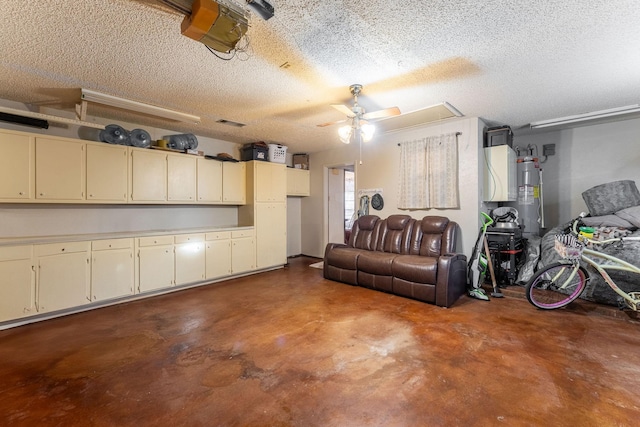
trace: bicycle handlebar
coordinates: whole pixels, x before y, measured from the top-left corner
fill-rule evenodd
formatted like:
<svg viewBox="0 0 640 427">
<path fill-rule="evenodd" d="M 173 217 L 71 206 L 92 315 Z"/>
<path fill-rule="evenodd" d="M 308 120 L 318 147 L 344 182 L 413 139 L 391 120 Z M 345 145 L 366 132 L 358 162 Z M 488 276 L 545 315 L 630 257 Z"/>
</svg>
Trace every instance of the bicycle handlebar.
<svg viewBox="0 0 640 427">
<path fill-rule="evenodd" d="M 579 240 L 597 245 L 599 245 L 616 242 L 622 242 L 625 240 L 640 240 L 640 237 L 620 237 L 603 240 L 594 240 L 580 234 L 578 230 L 578 225 L 582 218 L 586 216 L 586 212 L 581 212 L 577 218 L 572 221 L 571 232 L 579 238 Z"/>
</svg>

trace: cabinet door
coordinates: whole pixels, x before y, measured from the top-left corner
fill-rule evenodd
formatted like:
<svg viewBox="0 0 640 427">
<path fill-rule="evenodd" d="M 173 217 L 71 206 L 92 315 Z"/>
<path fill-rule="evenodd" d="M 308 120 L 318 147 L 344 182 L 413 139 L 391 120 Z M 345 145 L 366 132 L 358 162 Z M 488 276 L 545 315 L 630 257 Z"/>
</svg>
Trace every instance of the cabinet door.
<svg viewBox="0 0 640 427">
<path fill-rule="evenodd" d="M 177 244 L 175 248 L 175 282 L 177 285 L 201 281 L 205 279 L 205 249 L 204 242 L 192 242 L 188 243 Z"/>
<path fill-rule="evenodd" d="M 83 305 L 89 303 L 89 282 L 90 278 L 89 255 L 88 251 L 38 257 L 37 284 L 37 306 L 39 312 L 49 312 Z"/>
<path fill-rule="evenodd" d="M 168 185 L 167 196 L 167 200 L 178 202 L 195 202 L 196 198 L 196 157 L 189 155 L 175 155 L 171 154 L 167 156 L 167 179 Z"/>
<path fill-rule="evenodd" d="M 517 167 L 515 151 L 507 145 L 484 147 L 484 162 L 483 173 L 484 177 L 483 186 L 483 200 L 496 202 L 505 201 L 515 201 L 517 198 Z"/>
<path fill-rule="evenodd" d="M 272 201 L 272 179 L 271 175 L 272 169 L 272 164 L 268 162 L 257 162 L 253 162 L 254 172 L 254 185 L 255 191 L 254 200 L 258 202 L 267 202 Z"/>
<path fill-rule="evenodd" d="M 278 202 L 282 202 L 286 201 L 286 182 L 287 184 L 286 166 L 283 164 L 272 163 L 271 180 L 271 193 L 272 201 Z"/>
<path fill-rule="evenodd" d="M 256 203 L 256 264 L 257 268 L 263 268 L 286 264 L 286 203 Z"/>
<path fill-rule="evenodd" d="M 36 177 L 36 198 L 43 200 L 84 200 L 85 182 L 85 143 L 36 137 L 36 155 L 35 159 Z"/>
<path fill-rule="evenodd" d="M 121 202 L 123 203 L 127 201 L 128 182 L 128 160 L 127 155 L 128 151 L 127 147 L 116 145 L 101 145 L 87 144 L 86 148 L 87 166 L 87 176 L 86 180 L 87 188 L 87 200 L 99 202 Z"/>
<path fill-rule="evenodd" d="M 255 201 L 260 202 L 264 202 L 285 201 L 286 197 L 286 167 L 282 164 L 267 162 L 253 162 L 254 170 Z"/>
<path fill-rule="evenodd" d="M 139 247 L 139 291 L 144 292 L 172 286 L 174 283 L 174 253 L 172 245 L 163 245 L 159 246 Z"/>
<path fill-rule="evenodd" d="M 160 151 L 148 150 L 131 150 L 131 175 L 132 179 L 131 200 L 145 202 L 162 202 L 166 201 L 167 195 L 167 154 Z"/>
<path fill-rule="evenodd" d="M 242 162 L 223 162 L 223 202 L 227 204 L 246 204 L 246 163 Z"/>
<path fill-rule="evenodd" d="M 91 288 L 91 296 L 93 301 L 105 300 L 122 297 L 134 294 L 134 268 L 133 248 L 119 249 L 92 251 Z"/>
<path fill-rule="evenodd" d="M 223 180 L 222 175 L 222 162 L 218 161 L 201 158 L 197 158 L 197 201 L 203 203 L 218 203 L 222 202 L 222 184 Z"/>
<path fill-rule="evenodd" d="M 4 132 L 0 132 L 0 199 L 11 199 L 26 200 L 34 197 L 34 181 L 35 177 L 34 166 L 35 138 L 30 136 L 15 133 Z"/>
<path fill-rule="evenodd" d="M 253 237 L 247 237 L 243 238 L 232 239 L 232 273 L 235 274 L 253 270 L 255 266 L 254 256 L 255 252 L 255 245 Z"/>
<path fill-rule="evenodd" d="M 287 196 L 310 196 L 310 175 L 308 170 L 304 170 L 291 168 L 287 168 L 286 172 L 287 190 Z"/>
<path fill-rule="evenodd" d="M 212 279 L 226 276 L 231 274 L 231 261 L 232 257 L 231 248 L 231 239 L 221 239 L 221 240 L 206 241 L 206 270 L 205 279 Z"/>
<path fill-rule="evenodd" d="M 0 322 L 8 320 L 20 318 L 34 313 L 34 276 L 32 267 L 31 250 L 31 246 L 21 246 L 19 247 L 8 247 L 0 248 Z"/>
</svg>

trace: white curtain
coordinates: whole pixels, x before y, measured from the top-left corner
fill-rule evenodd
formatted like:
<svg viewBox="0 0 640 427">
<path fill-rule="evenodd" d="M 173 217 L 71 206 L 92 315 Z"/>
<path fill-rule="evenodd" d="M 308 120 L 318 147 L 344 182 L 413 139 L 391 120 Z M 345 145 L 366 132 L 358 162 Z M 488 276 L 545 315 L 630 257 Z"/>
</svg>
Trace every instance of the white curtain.
<svg viewBox="0 0 640 427">
<path fill-rule="evenodd" d="M 458 208 L 459 208 L 458 173 L 457 133 L 439 135 L 401 143 L 399 192 L 398 209 Z"/>
</svg>

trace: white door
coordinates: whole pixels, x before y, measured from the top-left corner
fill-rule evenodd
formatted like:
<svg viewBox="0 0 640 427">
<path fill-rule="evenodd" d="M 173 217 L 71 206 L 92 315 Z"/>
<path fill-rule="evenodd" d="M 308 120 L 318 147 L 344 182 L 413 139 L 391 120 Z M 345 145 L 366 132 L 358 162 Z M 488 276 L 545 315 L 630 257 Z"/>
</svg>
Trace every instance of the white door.
<svg viewBox="0 0 640 427">
<path fill-rule="evenodd" d="M 337 243 L 344 243 L 344 170 L 341 168 L 329 168 L 328 173 L 328 242 Z"/>
</svg>

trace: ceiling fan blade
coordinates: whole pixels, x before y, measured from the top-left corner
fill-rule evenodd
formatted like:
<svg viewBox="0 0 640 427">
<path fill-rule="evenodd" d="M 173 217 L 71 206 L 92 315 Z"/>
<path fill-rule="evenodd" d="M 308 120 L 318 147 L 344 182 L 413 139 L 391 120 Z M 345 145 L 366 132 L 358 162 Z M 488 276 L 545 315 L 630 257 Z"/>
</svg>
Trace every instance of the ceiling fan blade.
<svg viewBox="0 0 640 427">
<path fill-rule="evenodd" d="M 351 108 L 341 104 L 331 104 L 331 106 L 343 114 L 348 116 L 349 117 L 354 117 L 354 114 Z"/>
<path fill-rule="evenodd" d="M 315 126 L 319 127 L 323 127 L 330 126 L 336 124 L 343 123 L 349 120 L 347 119 L 343 119 L 345 120 L 334 121 L 332 122 L 322 123 Z"/>
<path fill-rule="evenodd" d="M 367 113 L 363 115 L 363 119 L 376 119 L 394 116 L 400 115 L 401 113 L 398 107 L 392 107 Z"/>
</svg>

